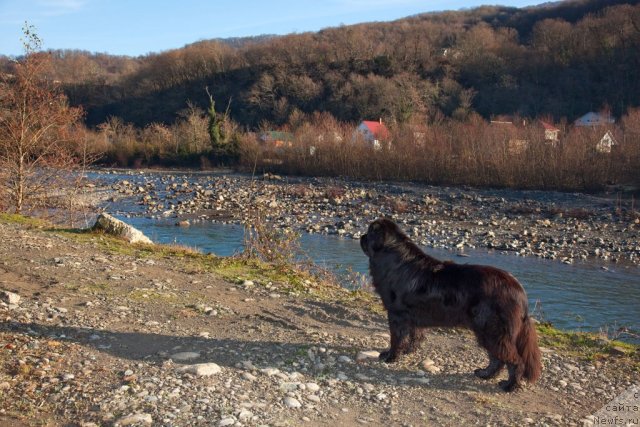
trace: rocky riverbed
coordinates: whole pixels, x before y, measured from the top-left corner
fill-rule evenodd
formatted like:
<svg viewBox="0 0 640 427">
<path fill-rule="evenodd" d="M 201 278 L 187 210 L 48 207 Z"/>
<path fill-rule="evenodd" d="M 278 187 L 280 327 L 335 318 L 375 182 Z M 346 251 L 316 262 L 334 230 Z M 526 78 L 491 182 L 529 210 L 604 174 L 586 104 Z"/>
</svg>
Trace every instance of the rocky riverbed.
<svg viewBox="0 0 640 427">
<path fill-rule="evenodd" d="M 376 360 L 377 353 L 388 345 L 386 321 L 377 302 L 369 295 L 360 295 L 246 261 L 218 259 L 167 248 L 133 247 L 104 236 L 51 230 L 37 224 L 26 225 L 0 220 L 0 425 L 210 426 L 375 425 L 580 425 L 608 401 L 638 381 L 638 351 L 584 338 L 560 340 L 554 334 L 542 337 L 544 370 L 541 381 L 515 394 L 504 394 L 497 386 L 498 379 L 486 382 L 472 376 L 473 369 L 486 363 L 485 356 L 467 331 L 433 329 L 420 351 L 390 366 Z M 323 199 L 317 203 L 334 206 Z M 236 179 L 224 178 L 218 184 Z"/>
<path fill-rule="evenodd" d="M 406 184 L 352 182 L 338 179 L 286 179 L 273 175 L 266 175 L 257 179 L 238 175 L 220 176 L 161 173 L 137 173 L 114 181 L 112 174 L 99 179 L 103 189 L 116 192 L 118 200 L 124 198 L 137 205 L 137 209 L 125 209 L 125 213 L 160 218 L 172 218 L 180 225 L 185 226 L 198 221 L 251 222 L 258 208 L 266 220 L 278 227 L 299 232 L 320 233 L 355 239 L 365 230 L 369 222 L 380 216 L 388 216 L 398 221 L 413 238 L 425 246 L 460 251 L 470 248 L 484 248 L 512 253 L 521 256 L 535 256 L 570 263 L 580 260 L 597 259 L 628 264 L 640 265 L 640 215 L 632 201 L 622 201 L 613 197 L 533 191 L 463 189 Z"/>
</svg>

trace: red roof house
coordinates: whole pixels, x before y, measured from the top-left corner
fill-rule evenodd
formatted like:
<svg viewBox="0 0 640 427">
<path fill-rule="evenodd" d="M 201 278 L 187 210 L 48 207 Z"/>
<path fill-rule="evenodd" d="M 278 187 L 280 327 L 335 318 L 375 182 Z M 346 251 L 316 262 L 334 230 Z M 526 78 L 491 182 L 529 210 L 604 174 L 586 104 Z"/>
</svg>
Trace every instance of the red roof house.
<svg viewBox="0 0 640 427">
<path fill-rule="evenodd" d="M 544 129 L 545 140 L 550 141 L 557 142 L 559 138 L 558 138 L 560 130 L 556 127 L 544 121 L 540 121 Z"/>
<path fill-rule="evenodd" d="M 360 133 L 365 140 L 366 141 L 372 144 L 375 149 L 381 149 L 381 141 L 388 141 L 390 138 L 390 133 L 386 127 L 382 122 L 382 120 L 378 121 L 362 121 L 360 125 L 357 127 L 356 132 Z"/>
</svg>

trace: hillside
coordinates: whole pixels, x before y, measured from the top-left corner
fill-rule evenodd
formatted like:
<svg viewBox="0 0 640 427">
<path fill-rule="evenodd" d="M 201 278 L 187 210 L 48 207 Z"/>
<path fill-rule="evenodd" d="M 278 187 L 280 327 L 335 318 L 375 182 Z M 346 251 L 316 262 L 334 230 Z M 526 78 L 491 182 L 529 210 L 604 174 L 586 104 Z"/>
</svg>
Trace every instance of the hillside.
<svg viewBox="0 0 640 427">
<path fill-rule="evenodd" d="M 118 57 L 74 51 L 57 51 L 53 75 L 64 84 L 72 103 L 83 105 L 87 111 L 87 124 L 96 126 L 110 116 L 118 116 L 141 127 L 153 122 L 173 122 L 189 102 L 204 108 L 207 104 L 205 86 L 211 89 L 219 105 L 226 105 L 231 98 L 231 117 L 240 124 L 254 129 L 266 121 L 279 125 L 292 121 L 300 112 L 327 111 L 343 122 L 382 117 L 389 121 L 401 122 L 417 118 L 436 119 L 442 115 L 463 119 L 475 111 L 486 118 L 502 114 L 517 114 L 527 117 L 551 116 L 557 120 L 565 117 L 571 120 L 586 112 L 607 106 L 618 117 L 640 102 L 640 6 L 638 1 L 602 0 L 580 0 L 553 3 L 523 9 L 487 6 L 470 10 L 422 14 L 395 21 L 328 28 L 319 32 L 242 39 L 201 41 L 178 49 L 136 58 Z M 0 64 L 5 69 L 11 69 L 6 57 Z"/>
</svg>

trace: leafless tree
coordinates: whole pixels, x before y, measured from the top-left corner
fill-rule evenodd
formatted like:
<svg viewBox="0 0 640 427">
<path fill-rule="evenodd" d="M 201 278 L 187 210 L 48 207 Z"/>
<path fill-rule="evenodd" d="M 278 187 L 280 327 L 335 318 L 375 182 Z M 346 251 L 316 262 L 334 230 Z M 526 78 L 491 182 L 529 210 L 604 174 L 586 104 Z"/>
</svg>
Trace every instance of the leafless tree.
<svg viewBox="0 0 640 427">
<path fill-rule="evenodd" d="M 74 127 L 82 116 L 81 109 L 69 107 L 65 96 L 47 76 L 50 59 L 49 54 L 39 52 L 41 41 L 32 27 L 25 23 L 23 43 L 26 55 L 14 63 L 12 73 L 3 74 L 0 80 L 0 192 L 7 208 L 18 213 L 40 207 L 53 195 L 59 195 L 62 177 L 80 163 L 78 156 L 79 148 L 74 138 Z"/>
</svg>

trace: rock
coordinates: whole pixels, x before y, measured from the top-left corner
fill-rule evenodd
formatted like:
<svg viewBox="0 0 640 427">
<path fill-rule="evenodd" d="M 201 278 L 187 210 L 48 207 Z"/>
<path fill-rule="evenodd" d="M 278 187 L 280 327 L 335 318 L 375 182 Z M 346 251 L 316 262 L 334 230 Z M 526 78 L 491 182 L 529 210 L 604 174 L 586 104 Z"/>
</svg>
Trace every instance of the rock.
<svg viewBox="0 0 640 427">
<path fill-rule="evenodd" d="M 284 404 L 289 408 L 296 409 L 301 407 L 302 406 L 300 402 L 296 399 L 292 397 L 288 396 L 284 398 Z"/>
<path fill-rule="evenodd" d="M 218 426 L 224 427 L 225 426 L 230 426 L 234 424 L 235 424 L 235 419 L 232 417 L 226 417 L 224 418 L 223 418 L 219 421 Z"/>
<path fill-rule="evenodd" d="M 422 366 L 424 367 L 432 365 L 434 365 L 434 361 L 429 358 L 427 358 L 422 362 Z"/>
<path fill-rule="evenodd" d="M 321 401 L 320 397 L 316 395 L 312 394 L 311 395 L 307 395 L 306 398 L 311 401 L 316 403 L 320 403 Z"/>
<path fill-rule="evenodd" d="M 241 421 L 246 421 L 250 420 L 253 416 L 253 414 L 252 412 L 245 409 L 242 409 L 238 415 L 238 419 Z"/>
<path fill-rule="evenodd" d="M 291 382 L 284 382 L 280 384 L 280 390 L 287 392 L 289 392 L 297 390 L 298 388 L 299 383 Z"/>
<path fill-rule="evenodd" d="M 140 231 L 133 227 L 121 221 L 106 213 L 102 213 L 98 217 L 94 225 L 91 229 L 93 231 L 99 231 L 122 238 L 131 243 L 135 243 L 154 244 L 151 240 Z"/>
<path fill-rule="evenodd" d="M 171 355 L 170 358 L 174 361 L 187 361 L 196 359 L 200 357 L 200 353 L 194 352 L 182 352 Z"/>
<path fill-rule="evenodd" d="M 440 372 L 441 370 L 439 367 L 435 366 L 434 362 L 431 359 L 427 358 L 422 362 L 422 366 L 424 370 L 432 374 L 436 374 Z"/>
<path fill-rule="evenodd" d="M 11 388 L 11 387 L 10 383 L 5 381 L 5 382 L 0 383 L 0 391 L 5 390 L 7 390 Z"/>
<path fill-rule="evenodd" d="M 320 390 L 320 386 L 316 383 L 306 383 L 305 385 L 307 390 L 313 393 L 314 393 Z"/>
<path fill-rule="evenodd" d="M 361 362 L 367 359 L 373 359 L 377 360 L 379 357 L 380 353 L 377 351 L 372 350 L 370 351 L 362 351 L 357 354 L 356 359 L 357 362 Z"/>
<path fill-rule="evenodd" d="M 126 416 L 121 418 L 114 423 L 115 426 L 119 426 L 142 425 L 153 425 L 153 420 L 151 414 L 142 413 L 140 414 L 135 414 Z"/>
<path fill-rule="evenodd" d="M 12 305 L 17 305 L 21 299 L 20 295 L 17 294 L 12 292 L 7 291 L 4 291 L 0 292 L 0 300 L 1 300 L 7 304 Z"/>
<path fill-rule="evenodd" d="M 260 370 L 260 371 L 268 376 L 273 376 L 279 373 L 280 371 L 276 368 L 271 367 L 267 367 Z"/>
<path fill-rule="evenodd" d="M 243 373 L 242 377 L 247 380 L 252 381 L 254 381 L 258 378 L 249 372 L 244 372 L 246 373 Z"/>
<path fill-rule="evenodd" d="M 187 365 L 177 369 L 180 372 L 192 373 L 199 377 L 206 376 L 211 376 L 220 373 L 222 369 L 220 366 L 214 363 L 204 363 L 200 364 Z"/>
<path fill-rule="evenodd" d="M 184 227 L 188 227 L 190 226 L 190 222 L 187 220 L 181 220 L 176 223 L 176 226 Z"/>
</svg>

